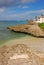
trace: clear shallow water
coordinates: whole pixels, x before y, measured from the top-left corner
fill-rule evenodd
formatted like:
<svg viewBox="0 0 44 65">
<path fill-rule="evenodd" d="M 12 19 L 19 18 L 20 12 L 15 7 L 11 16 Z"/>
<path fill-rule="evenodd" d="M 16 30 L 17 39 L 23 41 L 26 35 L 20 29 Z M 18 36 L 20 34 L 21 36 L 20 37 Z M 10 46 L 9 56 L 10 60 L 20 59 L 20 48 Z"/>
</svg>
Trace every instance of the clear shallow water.
<svg viewBox="0 0 44 65">
<path fill-rule="evenodd" d="M 0 22 L 0 44 L 2 44 L 9 40 L 16 38 L 14 39 L 19 38 L 26 36 L 27 36 L 27 35 L 23 33 L 19 33 L 13 32 L 7 29 L 6 27 L 9 26 L 14 26 L 18 24 L 25 24 L 27 22 L 25 21 L 4 21 Z"/>
</svg>

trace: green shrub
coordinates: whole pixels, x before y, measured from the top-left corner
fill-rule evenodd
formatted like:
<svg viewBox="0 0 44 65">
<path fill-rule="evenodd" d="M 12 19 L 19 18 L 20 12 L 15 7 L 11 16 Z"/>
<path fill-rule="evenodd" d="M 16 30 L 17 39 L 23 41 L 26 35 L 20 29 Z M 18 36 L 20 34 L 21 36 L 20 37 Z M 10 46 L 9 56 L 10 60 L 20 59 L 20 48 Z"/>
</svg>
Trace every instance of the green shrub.
<svg viewBox="0 0 44 65">
<path fill-rule="evenodd" d="M 39 27 L 43 29 L 44 29 L 44 23 L 39 23 Z"/>
</svg>

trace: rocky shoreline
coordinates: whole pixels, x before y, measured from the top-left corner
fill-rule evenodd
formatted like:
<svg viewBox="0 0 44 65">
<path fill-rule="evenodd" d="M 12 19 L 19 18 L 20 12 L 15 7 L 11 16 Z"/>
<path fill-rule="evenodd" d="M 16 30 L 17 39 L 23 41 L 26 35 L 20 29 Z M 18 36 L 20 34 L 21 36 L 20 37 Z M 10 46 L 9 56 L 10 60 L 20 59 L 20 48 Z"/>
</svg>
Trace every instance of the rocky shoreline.
<svg viewBox="0 0 44 65">
<path fill-rule="evenodd" d="M 0 65 L 44 65 L 44 52 L 40 52 L 36 51 L 35 52 L 31 50 L 32 49 L 27 46 L 23 44 L 17 44 L 13 46 L 6 46 L 0 47 Z"/>
<path fill-rule="evenodd" d="M 13 26 L 12 26 L 6 28 L 8 29 L 15 32 L 21 32 L 25 33 L 30 34 L 33 36 L 37 37 L 41 37 L 44 38 L 44 33 L 43 29 L 40 28 L 37 23 L 32 23 L 28 24 L 25 24 Z"/>
</svg>

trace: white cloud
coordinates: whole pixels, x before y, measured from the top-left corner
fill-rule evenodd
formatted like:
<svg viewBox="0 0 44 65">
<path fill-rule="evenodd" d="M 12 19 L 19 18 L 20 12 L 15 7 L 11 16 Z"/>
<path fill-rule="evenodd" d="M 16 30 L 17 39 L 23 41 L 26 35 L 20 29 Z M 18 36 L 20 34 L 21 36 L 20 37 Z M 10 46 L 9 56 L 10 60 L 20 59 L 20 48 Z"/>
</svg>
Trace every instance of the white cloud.
<svg viewBox="0 0 44 65">
<path fill-rule="evenodd" d="M 40 13 L 40 16 L 43 12 L 44 15 L 44 10 L 35 10 L 31 11 L 27 11 L 22 13 L 16 14 L 17 13 L 9 15 L 8 17 L 13 18 L 17 19 L 15 18 L 20 19 L 29 19 L 35 17 L 31 14 L 35 14 L 33 15 L 37 16 L 35 15 Z"/>
<path fill-rule="evenodd" d="M 6 6 L 4 7 L 11 6 L 17 6 L 21 4 L 21 5 L 25 3 L 35 2 L 37 0 L 0 0 L 0 7 Z"/>
<path fill-rule="evenodd" d="M 32 19 L 36 16 L 43 14 L 44 14 L 44 9 L 42 10 L 37 10 L 25 11 L 21 13 L 17 13 L 16 11 L 13 15 L 12 13 L 5 16 L 4 15 L 2 19 L 13 20 L 22 20 L 26 19 L 24 20 L 28 19 Z"/>
<path fill-rule="evenodd" d="M 33 2 L 36 0 L 21 0 L 22 2 L 22 3 Z"/>
<path fill-rule="evenodd" d="M 22 14 L 25 15 L 37 13 L 44 13 L 44 9 L 42 10 L 37 10 L 27 11 Z"/>
<path fill-rule="evenodd" d="M 0 14 L 4 12 L 5 10 L 5 8 L 0 8 Z"/>
<path fill-rule="evenodd" d="M 19 6 L 16 7 L 18 8 L 29 8 L 29 6 L 23 6 L 19 5 Z"/>
<path fill-rule="evenodd" d="M 21 8 L 30 8 L 28 6 L 24 6 Z"/>
<path fill-rule="evenodd" d="M 16 7 L 18 8 L 22 8 L 22 6 L 20 5 L 18 6 Z"/>
</svg>

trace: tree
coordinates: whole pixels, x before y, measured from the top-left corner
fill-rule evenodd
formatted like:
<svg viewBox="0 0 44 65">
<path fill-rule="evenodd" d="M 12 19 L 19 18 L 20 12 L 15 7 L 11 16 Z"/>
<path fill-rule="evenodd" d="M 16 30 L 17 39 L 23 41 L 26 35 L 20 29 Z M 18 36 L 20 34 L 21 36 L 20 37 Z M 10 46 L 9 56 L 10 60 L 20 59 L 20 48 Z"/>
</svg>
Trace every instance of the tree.
<svg viewBox="0 0 44 65">
<path fill-rule="evenodd" d="M 35 18 L 36 22 L 37 20 L 37 15 Z"/>
</svg>

